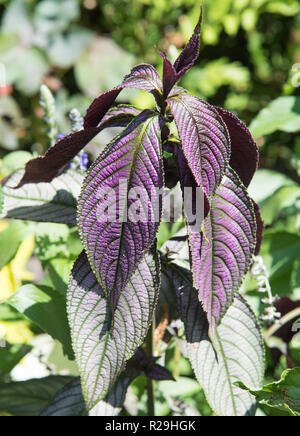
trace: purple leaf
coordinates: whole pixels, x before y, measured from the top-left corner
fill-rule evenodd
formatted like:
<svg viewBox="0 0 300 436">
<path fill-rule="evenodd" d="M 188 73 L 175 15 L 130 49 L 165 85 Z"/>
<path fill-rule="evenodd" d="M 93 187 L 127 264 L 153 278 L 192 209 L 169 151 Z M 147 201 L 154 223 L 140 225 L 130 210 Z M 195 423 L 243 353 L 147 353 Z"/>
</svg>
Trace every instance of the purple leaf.
<svg viewBox="0 0 300 436">
<path fill-rule="evenodd" d="M 220 183 L 230 158 L 230 140 L 227 129 L 221 118 L 212 106 L 196 97 L 186 94 L 179 94 L 168 100 L 178 131 L 185 157 L 198 186 L 203 188 L 207 196 L 210 197 Z"/>
<path fill-rule="evenodd" d="M 216 107 L 216 109 L 226 125 L 231 139 L 231 152 L 230 165 L 236 172 L 246 187 L 248 187 L 258 167 L 259 157 L 258 147 L 246 125 L 234 114 L 221 108 Z"/>
<path fill-rule="evenodd" d="M 151 92 L 155 95 L 162 94 L 162 85 L 161 80 L 155 68 L 148 64 L 141 64 L 136 66 L 132 69 L 130 74 L 125 77 L 121 85 L 103 94 L 94 100 L 88 109 L 84 121 L 84 128 L 99 126 L 98 125 L 107 111 L 112 105 L 119 94 L 124 88 L 136 88 Z"/>
<path fill-rule="evenodd" d="M 157 191 L 163 187 L 163 174 L 159 125 L 158 117 L 152 111 L 144 111 L 107 148 L 91 167 L 84 182 L 78 208 L 78 222 L 80 234 L 93 270 L 106 294 L 111 296 L 112 309 L 115 305 L 118 297 L 146 251 L 150 248 L 154 241 L 159 225 L 161 214 L 161 197 Z"/>
<path fill-rule="evenodd" d="M 256 408 L 256 402 L 253 396 L 235 386 L 235 381 L 242 381 L 246 384 L 260 388 L 263 382 L 264 370 L 264 350 L 262 336 L 255 315 L 241 296 L 237 295 L 218 327 L 210 328 L 201 304 L 198 300 L 196 291 L 193 289 L 189 272 L 172 264 L 168 267 L 172 270 L 177 297 L 178 311 L 184 324 L 186 337 L 185 350 L 193 368 L 198 381 L 202 388 L 211 407 L 218 416 L 251 416 L 255 414 Z"/>
<path fill-rule="evenodd" d="M 114 312 L 114 322 L 112 326 L 110 304 L 91 269 L 86 255 L 83 251 L 74 265 L 70 281 L 67 298 L 68 302 L 67 308 L 74 351 L 81 378 L 83 391 L 88 410 L 105 397 L 116 381 L 125 366 L 126 361 L 132 357 L 139 346 L 143 343 L 152 319 L 158 297 L 159 287 L 159 262 L 157 254 L 146 254 L 131 277 L 126 287 L 120 296 Z"/>
<path fill-rule="evenodd" d="M 212 325 L 219 324 L 233 300 L 249 267 L 251 259 L 255 249 L 256 231 L 255 215 L 252 202 L 248 195 L 246 190 L 233 170 L 228 169 L 223 181 L 212 199 L 210 212 L 204 223 L 202 233 L 194 233 L 190 232 L 189 236 L 194 287 L 199 291 L 199 299 L 203 304 L 203 308 L 207 312 L 209 321 Z"/>
<path fill-rule="evenodd" d="M 177 59 L 174 64 L 174 68 L 177 74 L 177 80 L 185 74 L 185 72 L 193 66 L 199 55 L 200 47 L 200 37 L 201 29 L 203 14 L 203 9 L 201 5 L 201 12 L 199 20 L 194 30 L 194 32 L 190 40 Z"/>
</svg>

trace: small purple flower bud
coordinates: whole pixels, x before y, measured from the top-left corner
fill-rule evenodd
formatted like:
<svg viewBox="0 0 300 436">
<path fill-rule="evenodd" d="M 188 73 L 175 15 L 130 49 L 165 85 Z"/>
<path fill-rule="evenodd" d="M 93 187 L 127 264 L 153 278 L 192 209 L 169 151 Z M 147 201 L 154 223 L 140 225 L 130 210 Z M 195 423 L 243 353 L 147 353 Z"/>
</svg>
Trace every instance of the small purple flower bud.
<svg viewBox="0 0 300 436">
<path fill-rule="evenodd" d="M 84 152 L 81 156 L 80 162 L 81 170 L 86 171 L 87 171 L 88 167 L 89 161 L 88 155 L 85 153 Z"/>
<path fill-rule="evenodd" d="M 59 134 L 56 136 L 58 140 L 62 140 L 66 135 L 62 134 Z"/>
</svg>

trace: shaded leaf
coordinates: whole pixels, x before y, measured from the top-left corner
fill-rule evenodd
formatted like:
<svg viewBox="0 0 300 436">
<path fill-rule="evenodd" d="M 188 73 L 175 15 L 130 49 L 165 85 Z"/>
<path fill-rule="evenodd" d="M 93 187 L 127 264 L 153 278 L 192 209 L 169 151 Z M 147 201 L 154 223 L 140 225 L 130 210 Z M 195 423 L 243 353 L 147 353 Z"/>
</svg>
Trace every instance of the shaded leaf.
<svg viewBox="0 0 300 436">
<path fill-rule="evenodd" d="M 203 225 L 203 233 L 190 232 L 189 237 L 194 286 L 199 292 L 199 298 L 208 314 L 209 323 L 218 324 L 233 301 L 235 293 L 237 292 L 250 265 L 251 258 L 255 250 L 256 228 L 255 215 L 252 202 L 243 186 L 233 170 L 228 170 L 222 183 L 217 189 L 211 203 L 211 210 Z"/>
<path fill-rule="evenodd" d="M 38 416 L 44 408 L 50 403 L 56 392 L 71 381 L 73 377 L 63 376 L 50 376 L 42 379 L 34 379 L 26 381 L 0 384 L 0 410 L 15 416 Z"/>
<path fill-rule="evenodd" d="M 300 96 L 283 96 L 285 97 L 280 97 L 271 102 L 267 107 L 262 110 L 252 122 L 249 129 L 255 138 L 270 134 L 276 131 L 292 132 L 296 132 L 300 130 Z"/>
<path fill-rule="evenodd" d="M 214 107 L 196 97 L 186 94 L 181 94 L 176 95 L 168 100 L 178 131 L 179 136 L 182 144 L 182 149 L 188 164 L 198 186 L 203 188 L 206 194 L 210 197 L 221 182 L 224 173 L 229 161 L 230 155 L 230 140 L 226 126 Z"/>
<path fill-rule="evenodd" d="M 1 218 L 10 218 L 43 222 L 63 223 L 67 224 L 76 225 L 77 201 L 84 176 L 80 173 L 70 169 L 49 183 L 27 184 L 18 189 L 12 189 L 11 186 L 16 186 L 24 174 L 24 170 L 19 170 L 11 175 L 4 184 L 2 188 L 4 199 L 4 209 Z"/>
<path fill-rule="evenodd" d="M 204 391 L 210 405 L 218 416 L 233 416 L 254 415 L 256 408 L 255 398 L 234 385 L 235 382 L 240 380 L 258 388 L 262 386 L 264 371 L 264 353 L 262 337 L 255 316 L 240 295 L 236 296 L 233 303 L 222 320 L 219 326 L 210 331 L 206 315 L 197 299 L 197 292 L 193 289 L 189 272 L 172 264 L 174 281 L 177 285 L 177 294 L 178 310 L 185 326 L 186 338 L 186 352 L 191 362 L 197 378 Z"/>
<path fill-rule="evenodd" d="M 245 186 L 248 187 L 252 179 L 254 174 L 258 168 L 259 156 L 258 148 L 250 132 L 244 123 L 234 114 L 228 111 L 218 107 L 216 109 L 226 125 L 230 136 L 231 144 L 231 150 L 230 165 L 236 172 Z"/>
<path fill-rule="evenodd" d="M 11 223 L 8 228 L 0 232 L 0 245 L 2 248 L 0 254 L 0 270 L 9 263 L 15 256 L 23 240 L 26 235 L 26 230 L 23 226 L 18 223 Z"/>
<path fill-rule="evenodd" d="M 112 324 L 110 305 L 96 278 L 92 272 L 86 255 L 82 253 L 75 264 L 71 277 L 68 294 L 68 312 L 74 350 L 81 377 L 84 396 L 89 410 L 105 397 L 124 368 L 126 362 L 134 353 L 144 340 L 150 325 L 158 296 L 159 284 L 159 268 L 157 256 L 146 255 L 138 266 L 136 271 L 121 294 L 114 312 L 114 320 Z"/>
<path fill-rule="evenodd" d="M 68 324 L 66 310 L 66 303 L 64 298 L 51 288 L 44 286 L 39 286 L 32 284 L 22 286 L 19 290 L 6 300 L 6 303 L 13 307 L 36 324 L 43 330 L 54 338 L 59 340 L 62 344 L 65 352 L 71 360 L 74 358 L 71 344 L 70 331 Z"/>
<path fill-rule="evenodd" d="M 161 215 L 161 202 L 159 196 L 155 194 L 156 190 L 163 187 L 163 176 L 160 137 L 158 118 L 153 118 L 153 113 L 145 111 L 135 119 L 121 135 L 108 146 L 91 167 L 84 182 L 81 196 L 79 200 L 78 217 L 79 230 L 93 271 L 107 295 L 111 296 L 112 308 L 116 303 L 119 295 L 144 254 L 153 243 L 158 229 Z"/>
</svg>

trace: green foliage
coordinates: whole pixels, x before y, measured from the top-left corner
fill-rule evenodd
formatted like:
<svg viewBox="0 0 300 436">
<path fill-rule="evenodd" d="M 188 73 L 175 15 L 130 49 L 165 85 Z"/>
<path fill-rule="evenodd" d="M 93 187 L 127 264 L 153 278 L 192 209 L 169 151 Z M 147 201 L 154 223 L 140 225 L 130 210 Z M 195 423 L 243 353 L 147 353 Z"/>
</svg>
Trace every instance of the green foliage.
<svg viewBox="0 0 300 436">
<path fill-rule="evenodd" d="M 292 416 L 300 416 L 300 368 L 293 369 L 284 371 L 279 381 L 266 385 L 259 391 L 254 391 L 250 390 L 251 393 L 256 396 L 259 402 L 260 403 L 268 406 L 288 413 Z"/>
</svg>

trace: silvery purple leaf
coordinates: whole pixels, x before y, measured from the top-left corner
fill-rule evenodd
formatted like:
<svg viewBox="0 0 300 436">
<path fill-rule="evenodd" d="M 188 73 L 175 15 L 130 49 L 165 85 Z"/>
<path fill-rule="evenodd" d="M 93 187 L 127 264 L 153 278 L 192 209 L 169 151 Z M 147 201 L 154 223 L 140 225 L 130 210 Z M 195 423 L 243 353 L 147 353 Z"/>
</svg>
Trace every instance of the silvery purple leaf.
<svg viewBox="0 0 300 436">
<path fill-rule="evenodd" d="M 217 416 L 254 416 L 257 407 L 255 398 L 233 384 L 238 381 L 248 382 L 250 386 L 260 387 L 263 383 L 264 369 L 264 348 L 261 333 L 255 316 L 243 298 L 237 295 L 218 327 L 210 330 L 206 315 L 197 297 L 197 292 L 193 289 L 189 272 L 171 264 L 177 295 L 178 310 L 185 327 L 186 341 L 185 350 L 194 370 L 196 376 L 205 393 L 207 400 Z"/>
<path fill-rule="evenodd" d="M 228 169 L 226 175 L 211 201 L 211 209 L 203 225 L 202 233 L 190 232 L 189 237 L 194 286 L 199 291 L 199 299 L 203 304 L 203 308 L 207 312 L 209 321 L 212 325 L 219 324 L 222 318 L 233 301 L 235 293 L 237 292 L 248 269 L 255 249 L 256 239 L 256 221 L 252 202 L 240 180 L 233 170 Z"/>
<path fill-rule="evenodd" d="M 111 295 L 112 309 L 115 305 L 118 297 L 146 251 L 152 246 L 158 229 L 161 215 L 161 197 L 158 192 L 163 186 L 163 174 L 159 125 L 158 117 L 152 111 L 144 111 L 110 144 L 94 163 L 90 169 L 84 182 L 81 196 L 78 203 L 78 222 L 80 234 L 86 250 L 93 271 L 107 295 Z"/>
<path fill-rule="evenodd" d="M 228 111 L 218 107 L 216 109 L 226 125 L 231 139 L 231 152 L 230 165 L 236 172 L 246 187 L 248 187 L 258 167 L 259 157 L 258 147 L 246 125 L 234 114 Z"/>
<path fill-rule="evenodd" d="M 158 297 L 159 287 L 159 262 L 157 254 L 146 254 L 131 277 L 125 289 L 120 295 L 114 311 L 114 322 L 111 324 L 111 312 L 110 303 L 92 271 L 85 252 L 83 252 L 75 263 L 71 276 L 67 297 L 68 301 L 67 308 L 73 347 L 81 378 L 83 392 L 88 410 L 92 409 L 95 405 L 107 395 L 125 366 L 126 361 L 132 357 L 139 346 L 143 343 L 152 319 Z"/>
<path fill-rule="evenodd" d="M 182 148 L 185 158 L 198 186 L 203 188 L 206 195 L 210 198 L 219 184 L 220 184 L 230 157 L 230 140 L 226 126 L 214 107 L 197 97 L 181 93 L 172 97 L 168 100 L 178 131 L 179 136 L 182 144 Z"/>
<path fill-rule="evenodd" d="M 121 85 L 118 86 L 112 90 L 101 95 L 93 101 L 87 111 L 84 121 L 85 128 L 94 127 L 98 126 L 105 114 L 112 105 L 121 91 L 126 88 L 135 88 L 144 90 L 153 93 L 155 96 L 162 95 L 162 83 L 157 71 L 154 67 L 148 64 L 139 64 L 132 69 L 130 74 L 125 77 Z"/>
</svg>

